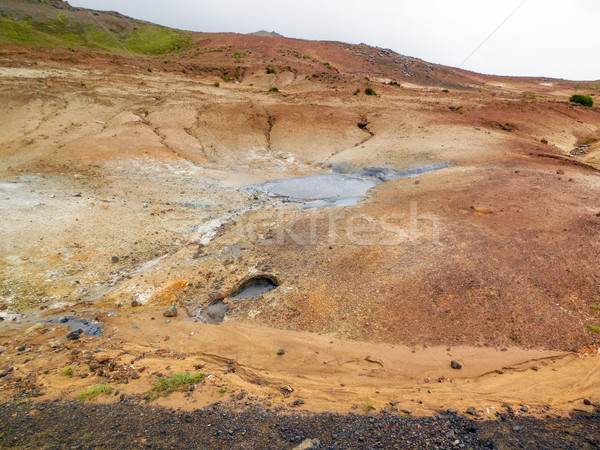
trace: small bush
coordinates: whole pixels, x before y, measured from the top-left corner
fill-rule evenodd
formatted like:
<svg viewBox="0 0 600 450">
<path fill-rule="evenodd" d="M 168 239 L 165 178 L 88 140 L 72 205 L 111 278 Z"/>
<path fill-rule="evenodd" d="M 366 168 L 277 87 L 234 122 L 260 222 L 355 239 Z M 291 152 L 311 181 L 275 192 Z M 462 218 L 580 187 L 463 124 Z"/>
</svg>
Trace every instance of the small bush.
<svg viewBox="0 0 600 450">
<path fill-rule="evenodd" d="M 592 137 L 593 138 L 588 138 L 583 141 L 582 144 L 587 145 L 593 144 L 599 140 L 598 138 Z"/>
<path fill-rule="evenodd" d="M 369 96 L 373 96 L 377 95 L 373 88 L 369 87 L 365 89 L 365 94 Z"/>
<path fill-rule="evenodd" d="M 449 90 L 447 89 L 442 89 L 442 92 L 445 93 L 449 93 Z"/>
<path fill-rule="evenodd" d="M 220 88 L 220 83 L 218 82 L 216 82 L 215 81 L 214 86 L 218 88 L 219 86 Z"/>
<path fill-rule="evenodd" d="M 153 71 L 151 70 L 153 69 L 149 68 L 146 70 L 150 73 Z"/>
<path fill-rule="evenodd" d="M 278 93 L 279 91 L 280 90 L 276 87 L 271 87 L 269 90 L 269 92 L 273 92 Z"/>
<path fill-rule="evenodd" d="M 218 390 L 219 394 L 224 395 L 227 391 L 227 387 L 222 387 Z"/>
<path fill-rule="evenodd" d="M 592 305 L 590 308 L 595 311 L 600 311 L 600 305 Z"/>
<path fill-rule="evenodd" d="M 73 376 L 74 372 L 74 370 L 70 367 L 66 367 L 61 371 L 62 375 L 69 377 Z"/>
<path fill-rule="evenodd" d="M 587 107 L 592 107 L 594 103 L 594 102 L 591 96 L 587 95 L 580 94 L 576 94 L 572 96 L 571 95 L 570 102 L 571 102 L 580 104 Z"/>
<path fill-rule="evenodd" d="M 268 66 L 266 69 L 266 73 L 269 74 L 275 74 L 276 72 L 275 68 Z"/>
<path fill-rule="evenodd" d="M 357 88 L 354 92 L 353 95 L 357 96 L 361 91 L 361 90 Z"/>
<path fill-rule="evenodd" d="M 96 385 L 90 389 L 82 392 L 77 395 L 77 398 L 84 401 L 93 400 L 101 395 L 110 395 L 114 392 L 114 388 L 104 385 Z"/>
<path fill-rule="evenodd" d="M 154 387 L 150 389 L 146 397 L 150 401 L 162 396 L 165 397 L 176 391 L 184 390 L 192 384 L 202 381 L 205 377 L 204 373 L 191 374 L 185 373 L 180 373 L 172 376 L 159 379 Z"/>
</svg>

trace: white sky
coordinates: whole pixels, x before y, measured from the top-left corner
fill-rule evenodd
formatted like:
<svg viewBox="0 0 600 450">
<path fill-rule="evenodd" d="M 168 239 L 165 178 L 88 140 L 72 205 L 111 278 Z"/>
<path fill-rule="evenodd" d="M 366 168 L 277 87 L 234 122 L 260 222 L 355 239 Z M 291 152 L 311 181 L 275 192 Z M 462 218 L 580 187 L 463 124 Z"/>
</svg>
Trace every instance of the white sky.
<svg viewBox="0 0 600 450">
<path fill-rule="evenodd" d="M 578 80 L 600 80 L 600 0 L 344 0 L 259 0 L 255 1 L 241 0 L 216 1 L 212 0 L 68 0 L 70 5 L 103 10 L 114 10 L 131 17 L 191 31 L 248 33 L 264 29 L 299 39 L 334 40 L 352 43 L 363 43 L 392 49 L 402 54 L 420 58 L 427 61 L 489 74 L 551 77 Z M 487 37 L 505 20 L 504 24 L 486 41 Z M 481 45 L 469 59 L 468 56 Z"/>
</svg>

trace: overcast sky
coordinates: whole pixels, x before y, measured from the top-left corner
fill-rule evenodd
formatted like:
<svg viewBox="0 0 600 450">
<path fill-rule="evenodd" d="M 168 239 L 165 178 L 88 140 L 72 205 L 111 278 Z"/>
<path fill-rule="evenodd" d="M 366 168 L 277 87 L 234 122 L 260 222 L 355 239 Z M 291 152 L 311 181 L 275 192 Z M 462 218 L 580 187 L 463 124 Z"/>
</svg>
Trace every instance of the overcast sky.
<svg viewBox="0 0 600 450">
<path fill-rule="evenodd" d="M 261 30 L 276 31 L 288 37 L 363 43 L 392 49 L 402 54 L 420 58 L 427 61 L 489 74 L 556 77 L 577 80 L 600 80 L 600 0 L 362 0 L 304 0 L 296 1 L 274 0 L 230 0 L 226 1 L 188 0 L 69 0 L 70 5 L 105 10 L 114 10 L 129 16 L 177 28 L 194 31 L 247 33 Z"/>
</svg>

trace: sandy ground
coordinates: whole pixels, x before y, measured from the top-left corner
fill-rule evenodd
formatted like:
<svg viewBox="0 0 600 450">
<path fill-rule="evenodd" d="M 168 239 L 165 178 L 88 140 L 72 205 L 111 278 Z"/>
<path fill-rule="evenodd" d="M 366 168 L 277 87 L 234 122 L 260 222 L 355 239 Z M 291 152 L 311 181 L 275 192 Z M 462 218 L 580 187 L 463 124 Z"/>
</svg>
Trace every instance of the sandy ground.
<svg viewBox="0 0 600 450">
<path fill-rule="evenodd" d="M 108 381 L 124 393 L 142 398 L 161 374 L 200 370 L 211 375 L 194 392 L 176 393 L 157 404 L 192 409 L 223 400 L 242 407 L 248 399 L 263 406 L 342 412 L 389 408 L 392 401 L 415 414 L 429 415 L 442 408 L 475 408 L 479 417 L 494 417 L 504 403 L 529 406 L 527 414 L 560 416 L 576 408 L 592 411 L 600 397 L 597 372 L 600 337 L 586 326 L 600 324 L 597 263 L 600 252 L 598 142 L 579 157 L 569 153 L 583 141 L 600 135 L 599 109 L 574 106 L 565 101 L 574 83 L 527 79 L 500 79 L 453 71 L 451 81 L 458 86 L 447 93 L 417 77 L 399 87 L 376 82 L 377 97 L 352 94 L 367 70 L 331 44 L 315 48 L 319 60 L 330 60 L 340 69 L 325 82 L 309 79 L 313 66 L 267 76 L 261 58 L 277 54 L 284 66 L 290 59 L 270 42 L 240 82 L 226 83 L 216 75 L 174 69 L 193 61 L 125 57 L 61 50 L 28 50 L 6 47 L 0 52 L 0 230 L 0 370 L 15 369 L 0 380 L 2 400 L 33 397 L 70 399 L 92 385 Z M 451 167 L 415 178 L 398 179 L 376 186 L 358 205 L 341 208 L 304 210 L 243 188 L 253 183 L 327 172 L 333 167 L 386 166 L 401 170 L 438 162 L 449 162 Z M 213 300 L 227 297 L 241 281 L 259 273 L 276 277 L 281 285 L 271 293 L 246 301 L 234 301 L 223 325 L 206 325 L 194 320 L 195 311 Z M 97 319 L 104 327 L 104 337 L 65 341 L 69 328 L 43 322 L 47 316 Z M 210 45 L 257 45 L 262 41 L 220 34 Z M 167 321 L 162 311 L 176 304 L 180 315 Z M 61 374 L 67 365 L 75 369 L 72 378 Z M 461 370 L 450 369 L 452 359 L 464 364 Z M 267 93 L 276 82 L 281 93 Z"/>
</svg>

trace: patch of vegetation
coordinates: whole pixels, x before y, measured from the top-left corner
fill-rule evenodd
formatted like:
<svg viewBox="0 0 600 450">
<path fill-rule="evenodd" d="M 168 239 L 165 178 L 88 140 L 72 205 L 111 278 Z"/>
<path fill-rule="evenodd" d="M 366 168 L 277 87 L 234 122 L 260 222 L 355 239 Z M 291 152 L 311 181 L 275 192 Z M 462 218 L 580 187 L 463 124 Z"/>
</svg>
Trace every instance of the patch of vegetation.
<svg viewBox="0 0 600 450">
<path fill-rule="evenodd" d="M 235 63 L 241 63 L 246 55 L 246 53 L 244 52 L 234 52 L 234 59 Z"/>
<path fill-rule="evenodd" d="M 369 87 L 368 86 L 365 90 L 365 94 L 369 96 L 375 96 L 377 95 L 373 88 Z"/>
<path fill-rule="evenodd" d="M 594 103 L 594 102 L 591 96 L 587 95 L 580 94 L 576 94 L 570 97 L 570 102 L 577 103 L 587 107 L 592 107 Z"/>
<path fill-rule="evenodd" d="M 30 16 L 20 20 L 9 17 L 0 17 L 0 43 L 48 47 L 74 48 L 81 47 L 116 52 L 128 51 L 132 53 L 154 55 L 180 52 L 191 44 L 191 37 L 185 33 L 156 25 L 143 25 L 128 34 L 123 36 L 111 33 L 92 23 L 81 23 L 70 20 L 65 14 L 57 14 L 55 18 L 51 18 L 44 22 L 35 22 Z"/>
<path fill-rule="evenodd" d="M 274 92 L 278 93 L 279 91 L 280 90 L 276 87 L 271 87 L 269 90 L 269 92 Z"/>
<path fill-rule="evenodd" d="M 392 80 L 394 81 L 390 81 L 389 84 L 389 85 L 396 86 L 400 86 L 400 83 L 396 82 L 398 81 Z"/>
<path fill-rule="evenodd" d="M 537 94 L 528 93 L 523 95 L 526 97 L 533 98 L 549 98 L 551 97 L 547 95 L 543 95 Z"/>
<path fill-rule="evenodd" d="M 372 402 L 369 398 L 366 398 L 363 403 L 362 406 L 363 409 L 365 413 L 367 413 L 373 410 L 375 410 L 374 404 Z"/>
<path fill-rule="evenodd" d="M 600 311 L 600 305 L 594 305 L 590 306 L 591 309 L 595 311 Z"/>
<path fill-rule="evenodd" d="M 447 89 L 442 89 L 442 92 L 445 93 L 449 93 L 449 90 Z"/>
<path fill-rule="evenodd" d="M 586 324 L 586 328 L 590 331 L 597 334 L 600 334 L 600 326 L 597 326 L 588 324 L 587 326 Z"/>
<path fill-rule="evenodd" d="M 584 145 L 589 145 L 599 141 L 599 139 L 594 137 L 593 137 L 585 139 L 582 143 Z"/>
<path fill-rule="evenodd" d="M 275 68 L 271 67 L 272 66 L 267 66 L 266 69 L 266 73 L 269 74 L 275 74 L 276 72 Z"/>
<path fill-rule="evenodd" d="M 220 83 L 218 82 L 216 82 L 215 81 L 214 86 L 218 88 L 219 86 L 220 88 Z"/>
<path fill-rule="evenodd" d="M 205 378 L 205 374 L 200 372 L 196 374 L 179 373 L 169 377 L 160 378 L 157 382 L 154 387 L 151 388 L 146 397 L 150 401 L 162 396 L 165 397 L 176 391 L 181 391 L 187 389 L 191 384 L 195 384 L 201 381 Z"/>
<path fill-rule="evenodd" d="M 110 395 L 114 392 L 114 388 L 104 385 L 97 385 L 89 389 L 82 392 L 77 395 L 77 398 L 84 401 L 88 401 L 96 399 L 99 395 Z"/>
<path fill-rule="evenodd" d="M 69 377 L 73 376 L 74 372 L 73 368 L 69 367 L 66 367 L 61 371 L 62 375 Z"/>
<path fill-rule="evenodd" d="M 218 391 L 219 394 L 224 395 L 227 391 L 227 387 L 221 387 Z"/>
<path fill-rule="evenodd" d="M 358 87 L 354 92 L 353 95 L 357 96 L 361 91 Z"/>
</svg>

